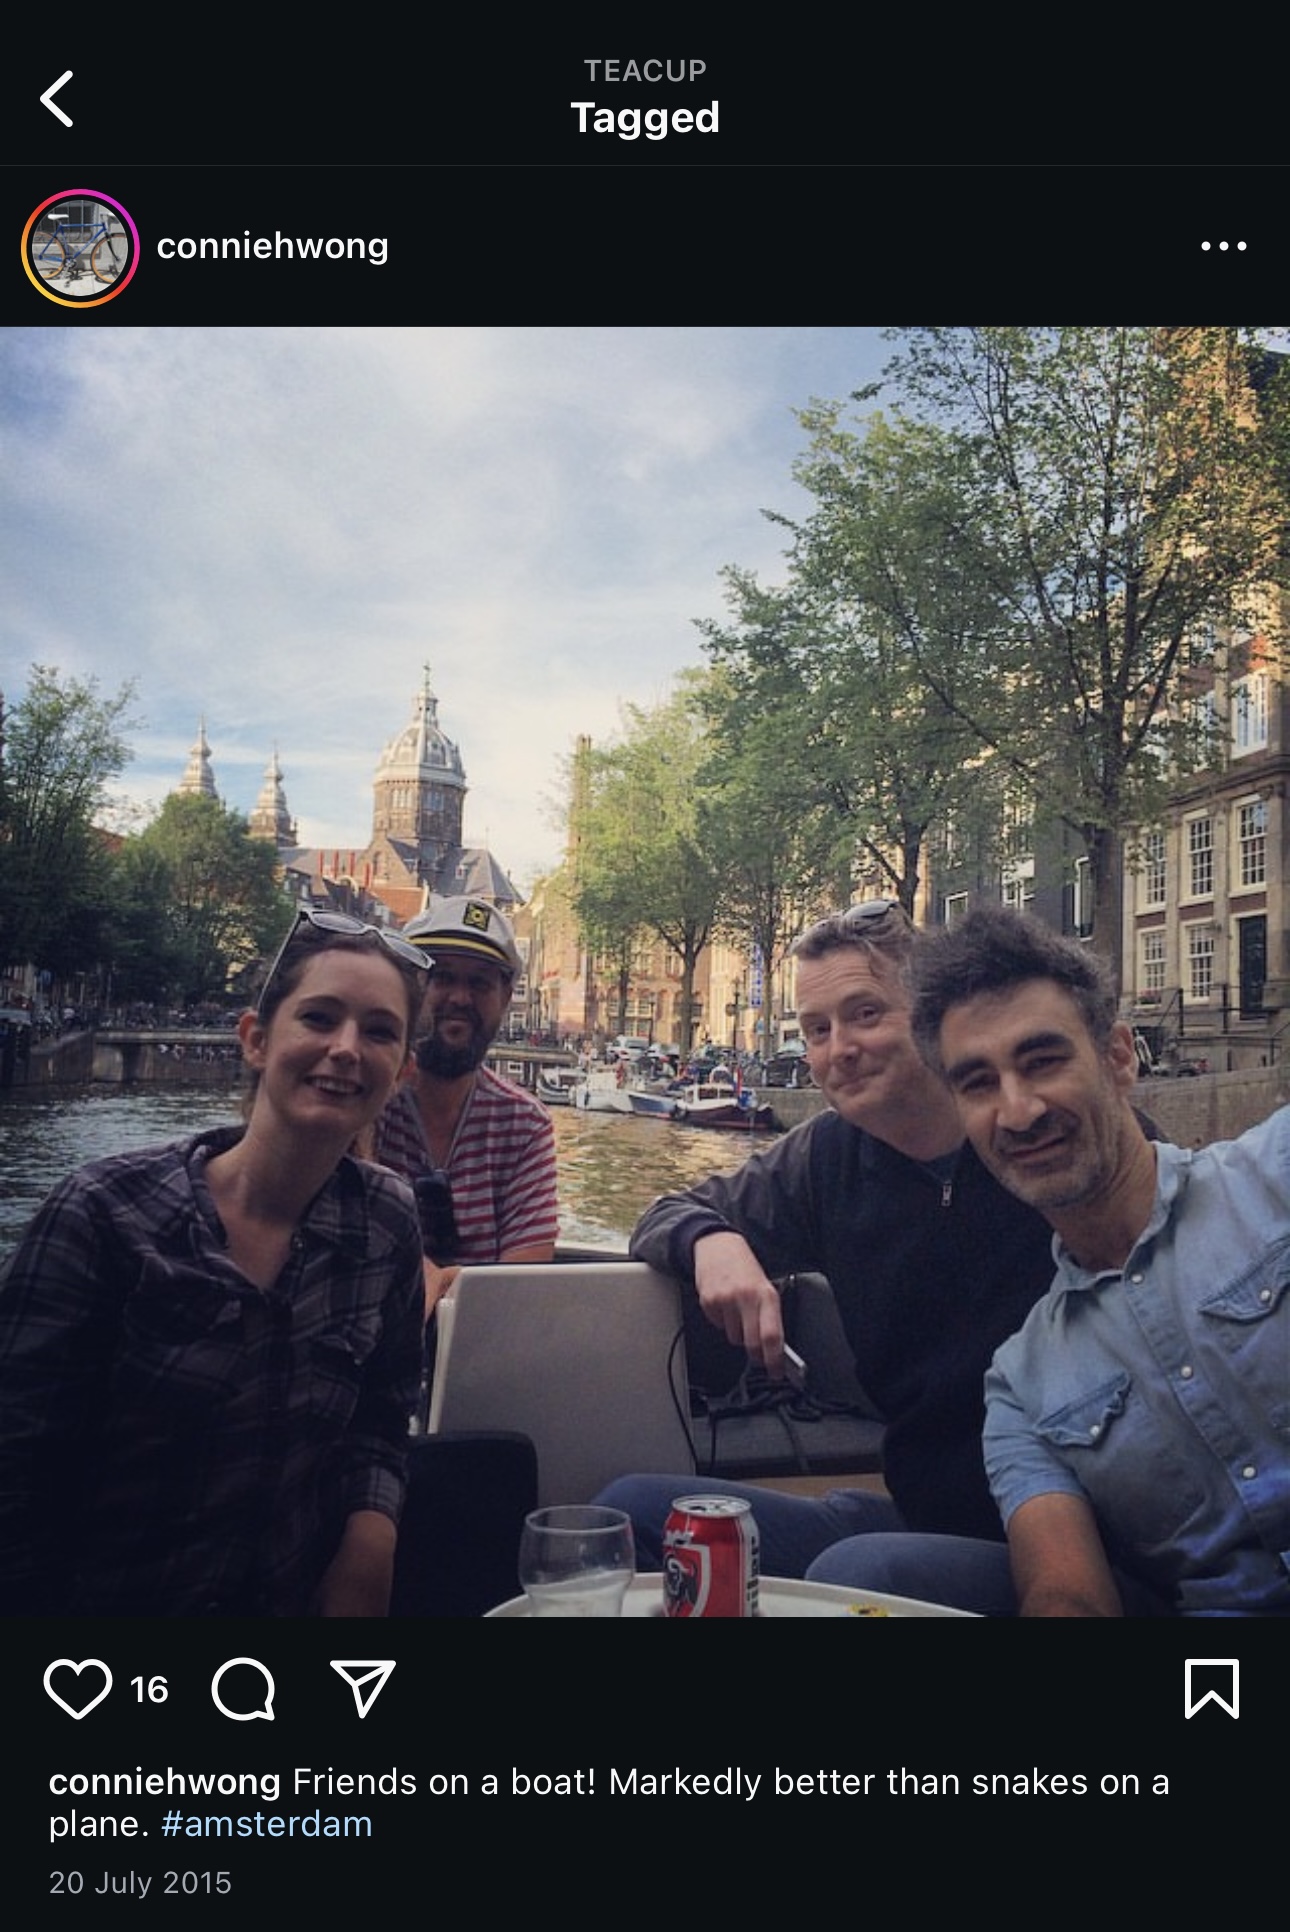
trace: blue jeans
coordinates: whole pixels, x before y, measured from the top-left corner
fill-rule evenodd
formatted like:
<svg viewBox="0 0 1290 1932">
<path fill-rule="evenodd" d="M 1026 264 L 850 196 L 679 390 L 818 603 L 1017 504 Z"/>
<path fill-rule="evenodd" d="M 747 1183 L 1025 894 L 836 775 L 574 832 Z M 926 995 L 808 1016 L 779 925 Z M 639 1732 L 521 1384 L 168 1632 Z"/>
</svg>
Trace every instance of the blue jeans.
<svg viewBox="0 0 1290 1932">
<path fill-rule="evenodd" d="M 818 1499 L 703 1477 L 639 1475 L 619 1479 L 602 1491 L 596 1502 L 625 1510 L 633 1519 L 640 1571 L 661 1570 L 663 1524 L 675 1498 L 689 1494 L 730 1494 L 749 1500 L 760 1532 L 760 1565 L 764 1576 L 800 1578 L 921 1599 L 996 1617 L 1015 1616 L 1016 1604 L 1005 1543 L 905 1531 L 895 1505 L 887 1498 L 861 1489 L 838 1489 Z"/>
</svg>

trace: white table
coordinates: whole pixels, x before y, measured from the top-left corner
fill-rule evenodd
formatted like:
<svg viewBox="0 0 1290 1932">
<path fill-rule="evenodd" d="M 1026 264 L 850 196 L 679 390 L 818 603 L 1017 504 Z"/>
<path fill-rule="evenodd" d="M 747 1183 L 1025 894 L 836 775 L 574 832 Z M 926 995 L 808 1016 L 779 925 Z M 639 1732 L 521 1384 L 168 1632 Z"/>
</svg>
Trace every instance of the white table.
<svg viewBox="0 0 1290 1932">
<path fill-rule="evenodd" d="M 762 1577 L 760 1581 L 760 1616 L 765 1617 L 857 1617 L 857 1606 L 872 1606 L 895 1618 L 969 1618 L 976 1613 L 902 1597 L 797 1580 Z M 622 1610 L 625 1617 L 662 1617 L 662 1579 L 659 1573 L 635 1577 L 628 1589 Z M 527 1597 L 517 1596 L 486 1613 L 489 1618 L 525 1618 L 530 1615 Z"/>
</svg>

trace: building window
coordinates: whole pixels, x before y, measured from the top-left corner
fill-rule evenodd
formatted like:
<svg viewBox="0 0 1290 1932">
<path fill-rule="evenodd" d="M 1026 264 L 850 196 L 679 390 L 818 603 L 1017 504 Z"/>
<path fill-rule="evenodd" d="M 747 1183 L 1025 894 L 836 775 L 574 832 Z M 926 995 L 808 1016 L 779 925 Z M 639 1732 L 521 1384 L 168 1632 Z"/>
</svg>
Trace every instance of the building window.
<svg viewBox="0 0 1290 1932">
<path fill-rule="evenodd" d="M 1219 714 L 1217 696 L 1211 688 L 1191 695 L 1185 702 L 1183 715 L 1197 751 L 1204 762 L 1208 762 L 1210 752 L 1219 736 Z"/>
<path fill-rule="evenodd" d="M 969 901 L 969 894 L 965 892 L 946 895 L 944 903 L 944 922 L 947 927 L 952 927 L 967 913 Z"/>
<path fill-rule="evenodd" d="M 1268 673 L 1257 672 L 1235 681 L 1232 687 L 1232 742 L 1234 755 L 1241 755 L 1266 748 L 1268 741 Z"/>
<path fill-rule="evenodd" d="M 1238 877 L 1241 887 L 1259 886 L 1266 883 L 1267 807 L 1261 799 L 1239 805 L 1237 813 L 1238 848 Z"/>
<path fill-rule="evenodd" d="M 1167 869 L 1165 832 L 1154 831 L 1147 834 L 1143 843 L 1142 903 L 1146 906 L 1161 906 L 1165 904 L 1167 895 Z"/>
<path fill-rule="evenodd" d="M 1002 830 L 1004 859 L 1015 864 L 1033 859 L 1034 839 L 1033 808 L 1028 798 L 1021 794 L 1011 793 L 1004 803 Z"/>
<path fill-rule="evenodd" d="M 1193 898 L 1209 898 L 1213 892 L 1213 824 L 1209 816 L 1187 820 L 1189 874 L 1189 896 Z"/>
<path fill-rule="evenodd" d="M 1206 1001 L 1210 1000 L 1213 981 L 1214 937 L 1213 927 L 1205 923 L 1187 927 L 1189 996 L 1194 1001 Z"/>
<path fill-rule="evenodd" d="M 1264 1012 L 1264 987 L 1267 969 L 1267 915 L 1256 915 L 1237 920 L 1238 971 L 1239 975 L 1239 1010 L 1242 1018 L 1260 1018 Z"/>
<path fill-rule="evenodd" d="M 1163 993 L 1165 984 L 1165 933 L 1163 927 L 1142 932 L 1140 993 L 1158 1000 Z"/>
<path fill-rule="evenodd" d="M 1034 900 L 1033 863 L 1004 873 L 1001 888 L 1002 903 L 1011 909 L 1024 913 L 1030 909 Z"/>
<path fill-rule="evenodd" d="M 1075 862 L 1071 907 L 1073 931 L 1077 936 L 1086 938 L 1092 934 L 1094 922 L 1094 907 L 1093 876 L 1091 864 L 1087 856 L 1083 856 Z"/>
</svg>

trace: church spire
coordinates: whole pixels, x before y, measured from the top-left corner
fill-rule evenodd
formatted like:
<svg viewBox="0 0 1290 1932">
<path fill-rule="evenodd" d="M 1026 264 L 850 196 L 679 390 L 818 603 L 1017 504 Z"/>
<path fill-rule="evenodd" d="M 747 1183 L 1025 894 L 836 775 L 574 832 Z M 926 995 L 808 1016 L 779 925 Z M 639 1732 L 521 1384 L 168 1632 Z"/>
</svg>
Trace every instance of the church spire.
<svg viewBox="0 0 1290 1932">
<path fill-rule="evenodd" d="M 293 847 L 298 843 L 296 822 L 291 818 L 286 799 L 277 747 L 275 746 L 265 774 L 256 805 L 249 818 L 248 829 L 251 836 L 270 840 L 280 849 Z"/>
<path fill-rule="evenodd" d="M 176 789 L 181 794 L 208 797 L 216 800 L 218 796 L 206 732 L 204 713 L 200 720 L 198 737 L 191 749 L 185 771 Z"/>
</svg>

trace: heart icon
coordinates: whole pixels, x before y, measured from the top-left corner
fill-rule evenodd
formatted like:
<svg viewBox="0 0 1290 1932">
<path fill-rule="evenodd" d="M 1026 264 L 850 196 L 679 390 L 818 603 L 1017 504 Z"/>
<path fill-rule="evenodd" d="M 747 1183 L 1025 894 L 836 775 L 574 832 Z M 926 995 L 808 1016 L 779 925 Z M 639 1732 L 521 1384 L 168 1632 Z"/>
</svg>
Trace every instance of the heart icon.
<svg viewBox="0 0 1290 1932">
<path fill-rule="evenodd" d="M 50 1664 L 44 1674 L 44 1687 L 48 1695 L 71 1717 L 78 1720 L 96 1707 L 109 1693 L 113 1684 L 112 1674 L 107 1665 L 100 1660 L 92 1658 L 77 1662 L 61 1657 Z M 50 1683 L 54 1673 L 63 1668 L 70 1670 L 79 1678 L 82 1671 L 90 1669 L 102 1672 L 104 1680 L 103 1687 L 79 1709 L 65 1699 Z"/>
</svg>

